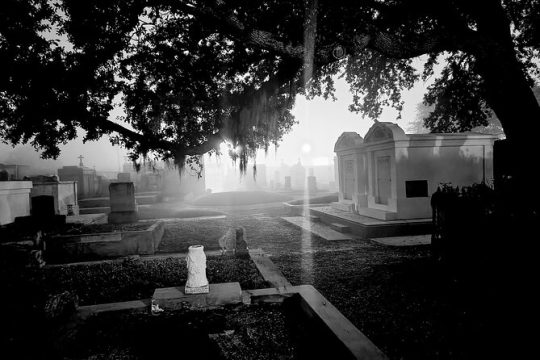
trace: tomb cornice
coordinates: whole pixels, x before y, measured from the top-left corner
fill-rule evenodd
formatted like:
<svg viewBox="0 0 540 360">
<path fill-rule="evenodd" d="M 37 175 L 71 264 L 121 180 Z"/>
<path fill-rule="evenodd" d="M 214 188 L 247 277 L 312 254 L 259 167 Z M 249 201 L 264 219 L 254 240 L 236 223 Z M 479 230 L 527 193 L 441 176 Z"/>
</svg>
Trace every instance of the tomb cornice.
<svg viewBox="0 0 540 360">
<path fill-rule="evenodd" d="M 354 149 L 362 146 L 364 142 L 362 137 L 358 133 L 354 132 L 343 132 L 338 139 L 335 144 L 334 148 L 334 152 L 341 152 L 345 150 Z"/>
</svg>

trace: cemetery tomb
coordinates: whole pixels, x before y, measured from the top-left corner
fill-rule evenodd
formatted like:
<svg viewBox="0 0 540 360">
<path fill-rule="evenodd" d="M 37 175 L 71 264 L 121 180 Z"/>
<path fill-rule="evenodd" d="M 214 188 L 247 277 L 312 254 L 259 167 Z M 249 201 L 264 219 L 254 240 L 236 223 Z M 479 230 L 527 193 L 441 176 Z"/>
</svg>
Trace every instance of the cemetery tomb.
<svg viewBox="0 0 540 360">
<path fill-rule="evenodd" d="M 406 134 L 397 124 L 386 122 L 376 122 L 369 130 L 364 138 L 354 132 L 344 132 L 337 140 L 334 150 L 337 154 L 338 174 L 339 202 L 332 205 L 337 209 L 382 220 L 426 219 L 431 217 L 430 197 L 441 183 L 450 183 L 455 186 L 464 186 L 493 180 L 493 146 L 496 136 L 476 133 L 436 134 Z"/>
<path fill-rule="evenodd" d="M 65 166 L 58 170 L 59 181 L 77 181 L 77 193 L 80 198 L 95 196 L 99 191 L 99 180 L 95 170 L 87 167 L 81 166 Z"/>
<path fill-rule="evenodd" d="M 313 193 L 317 192 L 317 184 L 316 177 L 314 176 L 308 176 L 307 179 L 308 192 Z"/>
<path fill-rule="evenodd" d="M 291 190 L 291 176 L 285 176 L 284 181 L 284 189 L 287 190 Z"/>
<path fill-rule="evenodd" d="M 297 163 L 291 167 L 290 173 L 291 175 L 291 180 L 292 184 L 291 185 L 294 190 L 303 190 L 305 186 L 306 176 L 306 171 L 304 167 L 301 163 L 300 158 Z"/>
<path fill-rule="evenodd" d="M 75 181 L 60 181 L 58 182 L 34 182 L 31 192 L 31 198 L 44 195 L 53 197 L 54 211 L 56 215 L 79 215 L 79 208 L 77 198 L 77 185 Z"/>
<path fill-rule="evenodd" d="M 32 188 L 32 181 L 0 181 L 0 225 L 5 225 L 14 222 L 15 218 L 30 215 L 30 192 Z"/>
</svg>

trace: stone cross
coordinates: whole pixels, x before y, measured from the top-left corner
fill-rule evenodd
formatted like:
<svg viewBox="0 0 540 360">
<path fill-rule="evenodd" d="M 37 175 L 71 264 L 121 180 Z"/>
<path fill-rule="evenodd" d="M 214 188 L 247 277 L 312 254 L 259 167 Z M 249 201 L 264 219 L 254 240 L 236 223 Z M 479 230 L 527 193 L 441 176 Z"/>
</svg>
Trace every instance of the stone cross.
<svg viewBox="0 0 540 360">
<path fill-rule="evenodd" d="M 84 165 L 83 166 L 83 161 L 82 161 L 84 157 L 81 155 L 78 157 L 80 161 L 79 166 L 79 167 L 83 167 Z"/>
</svg>

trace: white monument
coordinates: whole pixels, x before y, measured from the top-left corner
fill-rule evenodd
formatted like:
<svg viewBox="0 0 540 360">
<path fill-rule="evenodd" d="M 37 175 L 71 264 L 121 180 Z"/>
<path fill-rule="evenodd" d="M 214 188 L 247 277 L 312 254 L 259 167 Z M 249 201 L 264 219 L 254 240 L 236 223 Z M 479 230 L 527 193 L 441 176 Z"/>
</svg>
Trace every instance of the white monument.
<svg viewBox="0 0 540 360">
<path fill-rule="evenodd" d="M 185 288 L 185 294 L 192 294 L 209 293 L 209 284 L 206 275 L 206 257 L 204 251 L 204 247 L 201 245 L 193 245 L 188 248 L 188 253 L 186 257 L 188 276 Z"/>
<path fill-rule="evenodd" d="M 423 219 L 431 217 L 430 198 L 440 183 L 450 183 L 455 186 L 464 186 L 493 180 L 493 146 L 496 136 L 475 133 L 429 134 L 406 134 L 397 124 L 386 122 L 376 122 L 368 131 L 364 139 L 355 132 L 344 132 L 337 140 L 334 150 L 337 154 L 338 172 L 339 202 L 333 204 L 333 208 L 383 220 L 412 219 Z"/>
</svg>

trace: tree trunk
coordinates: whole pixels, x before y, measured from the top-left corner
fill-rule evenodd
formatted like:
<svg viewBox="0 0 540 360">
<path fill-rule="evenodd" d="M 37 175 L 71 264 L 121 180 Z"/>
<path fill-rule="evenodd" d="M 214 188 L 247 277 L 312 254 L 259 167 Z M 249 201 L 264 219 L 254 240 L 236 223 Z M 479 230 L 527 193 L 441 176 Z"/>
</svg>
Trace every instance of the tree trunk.
<svg viewBox="0 0 540 360">
<path fill-rule="evenodd" d="M 515 182 L 512 186 L 512 192 L 517 205 L 530 210 L 539 208 L 540 200 L 540 187 L 536 175 L 537 161 L 540 157 L 540 147 L 538 143 L 540 132 L 540 107 L 523 73 L 515 56 L 500 53 L 496 56 L 491 56 L 487 59 L 483 59 L 478 62 L 480 72 L 484 78 L 486 89 L 486 96 L 490 106 L 498 117 L 504 130 L 512 159 L 512 177 Z"/>
<path fill-rule="evenodd" d="M 517 58 L 510 32 L 510 25 L 504 13 L 495 11 L 489 14 L 487 19 L 480 23 L 483 35 L 487 40 L 485 44 L 481 44 L 475 51 L 477 70 L 484 80 L 487 103 L 498 117 L 504 130 L 512 157 L 513 169 L 511 190 L 514 204 L 529 213 L 534 212 L 538 213 L 540 201 L 540 187 L 535 176 L 537 159 L 540 158 L 540 144 L 537 144 L 540 133 L 540 106 L 525 75 L 525 71 Z"/>
</svg>

